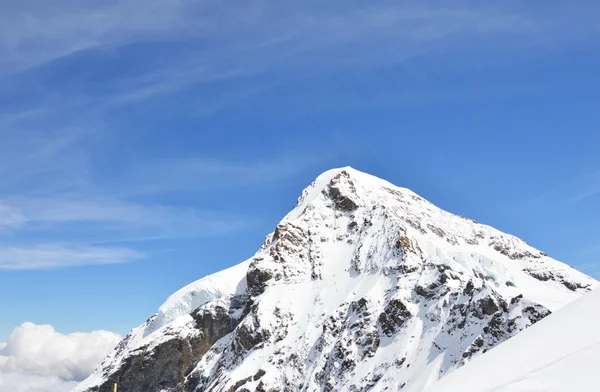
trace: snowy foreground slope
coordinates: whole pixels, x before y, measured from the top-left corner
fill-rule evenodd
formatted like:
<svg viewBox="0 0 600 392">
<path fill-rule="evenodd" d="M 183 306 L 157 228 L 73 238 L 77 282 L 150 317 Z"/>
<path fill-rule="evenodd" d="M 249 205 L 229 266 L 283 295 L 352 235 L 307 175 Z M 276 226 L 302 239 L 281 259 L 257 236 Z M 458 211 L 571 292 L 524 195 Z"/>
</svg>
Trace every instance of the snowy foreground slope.
<svg viewBox="0 0 600 392">
<path fill-rule="evenodd" d="M 173 294 L 148 321 L 131 332 L 92 375 L 74 390 L 109 392 L 116 381 L 121 392 L 138 391 L 242 391 L 418 391 L 516 334 L 596 286 L 598 282 L 536 250 L 519 239 L 473 221 L 443 211 L 412 192 L 348 167 L 325 172 L 303 192 L 294 209 L 281 221 L 252 258 L 236 266 L 200 280 Z"/>
<path fill-rule="evenodd" d="M 531 391 L 556 392 L 588 392 L 600 390 L 600 290 L 595 290 L 561 309 L 539 323 L 510 340 L 498 346 L 484 356 L 442 379 L 425 392 L 482 392 L 486 391 L 503 392 Z"/>
</svg>

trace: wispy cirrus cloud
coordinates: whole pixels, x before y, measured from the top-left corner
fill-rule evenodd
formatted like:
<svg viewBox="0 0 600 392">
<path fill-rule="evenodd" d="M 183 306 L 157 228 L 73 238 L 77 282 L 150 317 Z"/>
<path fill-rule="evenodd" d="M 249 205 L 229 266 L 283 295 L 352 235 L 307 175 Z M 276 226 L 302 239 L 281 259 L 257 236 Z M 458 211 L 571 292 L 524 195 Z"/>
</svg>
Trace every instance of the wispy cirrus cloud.
<svg viewBox="0 0 600 392">
<path fill-rule="evenodd" d="M 21 226 L 27 222 L 27 219 L 18 208 L 2 204 L 0 204 L 0 230 L 5 229 L 9 229 Z"/>
<path fill-rule="evenodd" d="M 411 60 L 431 58 L 428 65 L 432 73 L 475 69 L 504 62 L 513 62 L 527 54 L 561 52 L 578 45 L 591 45 L 590 37 L 600 35 L 600 29 L 595 22 L 600 15 L 600 7 L 561 7 L 549 4 L 542 10 L 522 6 L 520 2 L 510 1 L 500 4 L 449 4 L 445 2 L 399 2 L 381 1 L 362 4 L 334 1 L 325 5 L 320 2 L 236 1 L 226 4 L 206 1 L 178 0 L 169 2 L 132 0 L 84 3 L 65 0 L 49 3 L 28 0 L 4 5 L 0 17 L 0 84 L 10 103 L 0 114 L 0 125 L 38 116 L 41 121 L 60 124 L 76 113 L 88 129 L 115 110 L 138 105 L 137 110 L 183 113 L 187 116 L 206 116 L 235 105 L 261 105 L 259 98 L 275 87 L 288 86 L 308 80 L 321 84 L 333 75 L 345 74 L 350 87 L 359 91 L 355 97 L 344 89 L 340 98 L 324 102 L 291 102 L 296 112 L 310 112 L 363 101 L 365 94 L 372 105 L 396 103 L 418 98 L 414 91 L 402 94 L 404 87 L 388 69 L 400 66 L 410 67 Z M 61 79 L 49 89 L 40 91 L 34 82 L 35 94 L 27 94 L 28 100 L 16 101 L 9 95 L 23 90 L 27 83 L 12 81 L 14 73 L 29 76 L 44 75 L 44 82 Z M 95 52 L 88 60 L 100 68 L 118 70 L 108 77 L 102 73 L 82 71 L 86 66 L 65 75 L 61 64 L 53 68 L 54 62 L 83 59 Z M 380 70 L 386 86 L 397 86 L 395 93 L 387 97 L 372 92 L 376 87 L 364 83 L 364 72 Z M 194 99 L 160 100 L 165 97 L 192 93 Z M 285 107 L 276 111 L 270 115 L 286 115 Z M 419 67 L 411 71 L 424 78 Z M 451 55 L 461 60 L 452 64 Z M 444 62 L 436 61 L 437 56 L 443 56 Z M 48 122 L 48 117 L 59 118 Z"/>
<path fill-rule="evenodd" d="M 166 51 L 165 57 L 172 61 L 153 60 L 154 67 L 103 83 L 105 89 L 95 94 L 86 89 L 87 94 L 109 105 L 124 104 L 186 89 L 193 85 L 228 80 L 242 80 L 264 75 L 322 76 L 327 73 L 367 67 L 389 67 L 414 58 L 435 54 L 461 53 L 462 49 L 485 50 L 493 43 L 495 52 L 545 48 L 567 48 L 571 42 L 582 42 L 600 30 L 594 22 L 600 14 L 600 7 L 573 7 L 568 10 L 548 5 L 543 12 L 520 6 L 520 2 L 506 2 L 501 5 L 479 4 L 452 4 L 437 2 L 373 2 L 366 4 L 342 2 L 332 2 L 325 5 L 319 2 L 236 1 L 225 4 L 204 1 L 178 0 L 169 2 L 132 0 L 83 3 L 61 0 L 48 5 L 30 0 L 6 6 L 0 20 L 0 73 L 39 67 L 61 57 L 91 49 L 101 50 L 118 57 L 124 54 L 118 49 L 138 44 L 154 44 Z M 479 55 L 462 64 L 468 68 L 482 59 Z M 229 94 L 235 96 L 237 91 L 233 88 Z"/>
<path fill-rule="evenodd" d="M 224 161 L 194 157 L 186 158 L 167 159 L 151 162 L 134 162 L 130 168 L 119 177 L 114 178 L 117 184 L 129 183 L 133 181 L 138 185 L 125 191 L 131 195 L 147 194 L 151 193 L 156 194 L 186 190 L 193 190 L 222 189 L 257 186 L 275 183 L 296 176 L 308 168 L 317 164 L 323 160 L 319 151 L 313 151 L 313 156 L 307 156 L 298 151 L 289 151 L 285 157 L 272 157 L 251 162 L 243 161 Z"/>
<path fill-rule="evenodd" d="M 526 206 L 545 205 L 549 204 L 558 205 L 571 205 L 579 203 L 600 195 L 600 172 L 593 172 L 583 175 L 581 175 L 569 181 L 564 182 L 541 193 L 529 199 L 525 204 Z"/>
<path fill-rule="evenodd" d="M 99 265 L 129 262 L 139 259 L 143 257 L 143 253 L 130 249 L 125 248 L 103 247 L 97 247 L 85 245 L 65 244 L 37 244 L 24 247 L 0 246 L 0 270 L 21 270 L 48 269 L 86 265 Z"/>
<path fill-rule="evenodd" d="M 577 203 L 596 196 L 600 194 L 600 171 L 592 174 L 586 175 L 577 180 L 578 186 L 576 190 L 568 200 L 568 202 L 572 204 Z"/>
<path fill-rule="evenodd" d="M 78 236 L 97 240 L 100 234 L 105 242 L 116 241 L 123 242 L 124 237 L 134 240 L 179 238 L 212 236 L 225 234 L 245 228 L 249 225 L 251 218 L 225 212 L 206 210 L 190 207 L 180 207 L 151 203 L 139 203 L 114 200 L 94 200 L 91 194 L 87 198 L 57 195 L 52 197 L 24 198 L 16 197 L 8 200 L 20 214 L 14 220 L 22 219 L 19 228 L 23 231 L 35 232 L 56 229 L 76 231 Z"/>
<path fill-rule="evenodd" d="M 395 41 L 398 49 L 372 47 L 374 53 L 402 51 L 405 47 L 415 44 L 420 45 L 441 39 L 468 38 L 470 33 L 523 35 L 539 39 L 545 34 L 563 35 L 568 29 L 571 36 L 595 27 L 581 22 L 592 21 L 597 9 L 586 7 L 588 13 L 576 7 L 565 12 L 553 12 L 551 6 L 544 12 L 528 10 L 514 2 L 507 2 L 502 6 L 451 4 L 435 2 L 378 2 L 366 4 L 342 2 L 322 3 L 310 1 L 301 3 L 268 1 L 234 2 L 227 4 L 217 4 L 206 1 L 177 0 L 169 2 L 132 0 L 83 3 L 61 0 L 50 5 L 30 0 L 3 6 L 3 11 L 0 49 L 8 55 L 4 57 L 4 63 L 35 65 L 90 47 L 104 46 L 113 47 L 144 41 L 192 38 L 220 45 L 210 47 L 213 53 L 221 54 L 220 60 L 248 51 L 285 49 L 276 56 L 284 60 L 287 56 L 352 45 Z M 271 58 L 261 60 L 262 64 L 278 65 Z M 355 60 L 363 57 L 355 54 Z"/>
<path fill-rule="evenodd" d="M 518 2 L 506 2 L 500 5 L 429 2 L 341 2 L 235 1 L 227 4 L 205 1 L 177 0 L 168 2 L 135 0 L 92 2 L 28 0 L 3 4 L 0 18 L 0 228 L 5 235 L 0 238 L 0 246 L 18 261 L 37 254 L 41 265 L 69 265 L 68 257 L 81 263 L 94 263 L 92 254 L 99 260 L 135 260 L 121 250 L 136 252 L 136 246 L 114 247 L 114 243 L 219 235 L 240 230 L 252 224 L 252 217 L 162 197 L 167 194 L 189 194 L 228 188 L 255 187 L 294 177 L 315 163 L 304 154 L 255 152 L 261 157 L 210 158 L 191 154 L 128 156 L 127 135 L 146 130 L 138 124 L 115 125 L 120 110 L 132 113 L 131 108 L 196 118 L 209 115 L 242 102 L 260 106 L 259 94 L 309 80 L 325 81 L 332 75 L 343 74 L 362 98 L 375 88 L 363 81 L 363 73 L 407 64 L 414 59 L 454 54 L 461 58 L 459 69 L 477 67 L 492 49 L 504 61 L 512 61 L 521 53 L 538 50 L 559 51 L 575 43 L 588 43 L 598 32 L 599 7 L 545 7 L 543 12 L 520 6 Z M 332 103 L 314 102 L 298 95 L 291 103 L 297 111 L 324 110 Z M 274 98 L 267 109 L 270 117 L 287 111 Z M 392 74 L 382 83 L 401 87 Z M 32 253 L 23 258 L 25 236 Z M 341 89 L 340 103 L 353 95 Z M 574 198 L 590 197 L 589 190 Z M 209 127 L 197 132 L 219 132 Z M 385 99 L 397 103 L 397 94 Z M 115 144 L 122 148 L 117 152 L 111 149 Z M 100 253 L 105 245 L 110 253 Z"/>
<path fill-rule="evenodd" d="M 29 191 L 36 192 L 47 192 L 51 190 L 66 189 L 83 186 L 89 175 L 89 156 L 85 149 L 86 140 L 98 129 L 71 127 L 61 127 L 43 126 L 44 120 L 34 126 L 27 124 L 4 128 L 0 135 L 1 139 L 0 148 L 0 175 L 3 180 L 0 184 L 0 196 L 16 189 L 21 193 Z"/>
<path fill-rule="evenodd" d="M 299 160 L 289 156 L 281 159 L 271 158 L 256 162 L 230 161 L 192 157 L 182 158 L 136 159 L 126 164 L 119 164 L 108 174 L 99 173 L 94 163 L 94 145 L 89 142 L 102 137 L 102 129 L 77 132 L 72 128 L 54 130 L 50 132 L 33 128 L 24 133 L 13 132 L 7 142 L 0 146 L 0 170 L 3 180 L 0 184 L 0 269 L 42 269 L 86 265 L 130 262 L 143 258 L 146 254 L 140 245 L 148 241 L 207 237 L 223 235 L 249 228 L 254 224 L 254 218 L 245 214 L 194 203 L 173 203 L 167 195 L 189 195 L 197 192 L 236 188 L 241 189 L 281 180 L 297 175 L 314 160 L 308 159 Z"/>
<path fill-rule="evenodd" d="M 186 2 L 178 1 L 163 3 L 157 1 L 145 2 L 137 0 L 84 3 L 62 0 L 52 4 L 29 0 L 24 2 L 4 4 L 0 27 L 0 51 L 4 54 L 0 66 L 8 70 L 30 68 L 69 54 L 92 47 L 120 45 L 141 40 L 165 38 L 179 34 L 189 28 L 183 21 L 188 9 Z"/>
<path fill-rule="evenodd" d="M 117 201 L 107 201 L 76 199 L 69 197 L 51 196 L 53 197 L 25 198 L 14 197 L 7 201 L 13 206 L 0 208 L 0 227 L 5 235 L 0 240 L 0 269 L 13 269 L 20 270 L 57 268 L 81 265 L 98 265 L 131 262 L 144 258 L 147 254 L 139 249 L 142 242 L 174 239 L 212 237 L 227 234 L 248 228 L 252 223 L 251 217 L 221 211 L 201 210 L 191 207 Z M 114 244 L 127 243 L 126 248 Z"/>
</svg>

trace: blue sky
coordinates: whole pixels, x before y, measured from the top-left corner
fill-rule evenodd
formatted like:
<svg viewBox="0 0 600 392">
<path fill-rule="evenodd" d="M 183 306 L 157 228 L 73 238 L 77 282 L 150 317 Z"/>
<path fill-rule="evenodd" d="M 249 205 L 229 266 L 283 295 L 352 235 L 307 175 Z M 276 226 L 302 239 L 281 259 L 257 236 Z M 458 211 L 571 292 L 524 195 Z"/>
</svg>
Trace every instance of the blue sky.
<svg viewBox="0 0 600 392">
<path fill-rule="evenodd" d="M 187 283 L 250 257 L 284 214 L 292 208 L 302 189 L 328 168 L 349 165 L 411 189 L 441 207 L 517 235 L 556 258 L 600 278 L 600 178 L 599 129 L 600 5 L 595 2 L 520 2 L 377 2 L 207 1 L 30 1 L 0 3 L 0 313 L 0 341 L 24 321 L 50 324 L 63 333 L 105 329 L 123 334 L 149 317 L 168 295 Z"/>
</svg>

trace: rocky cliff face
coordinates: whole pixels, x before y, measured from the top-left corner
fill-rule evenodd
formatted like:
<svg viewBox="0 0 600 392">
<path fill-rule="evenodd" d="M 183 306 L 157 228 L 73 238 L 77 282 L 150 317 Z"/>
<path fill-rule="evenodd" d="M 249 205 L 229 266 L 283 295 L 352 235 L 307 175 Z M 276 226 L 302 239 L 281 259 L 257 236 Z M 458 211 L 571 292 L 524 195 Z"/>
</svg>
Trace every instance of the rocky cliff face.
<svg viewBox="0 0 600 392">
<path fill-rule="evenodd" d="M 252 258 L 232 268 L 197 281 L 174 294 L 146 323 L 132 331 L 89 379 L 85 380 L 75 391 L 112 391 L 112 383 L 119 382 L 119 391 L 240 391 L 284 392 L 299 391 L 416 391 L 514 335 L 597 285 L 596 281 L 551 258 L 517 238 L 440 209 L 410 191 L 349 168 L 327 171 L 304 191 L 296 206 L 279 224 Z"/>
</svg>

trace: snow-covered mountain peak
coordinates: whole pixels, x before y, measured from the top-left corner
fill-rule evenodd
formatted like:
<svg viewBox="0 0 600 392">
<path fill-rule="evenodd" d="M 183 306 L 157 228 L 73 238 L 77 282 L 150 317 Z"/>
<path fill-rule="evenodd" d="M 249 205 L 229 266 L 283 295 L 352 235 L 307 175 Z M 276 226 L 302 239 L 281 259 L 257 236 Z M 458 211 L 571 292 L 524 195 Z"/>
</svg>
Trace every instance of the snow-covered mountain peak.
<svg viewBox="0 0 600 392">
<path fill-rule="evenodd" d="M 386 181 L 371 175 L 359 171 L 350 167 L 345 167 L 329 170 L 323 173 L 309 186 L 303 191 L 301 196 L 298 201 L 296 207 L 287 217 L 295 217 L 318 198 L 321 195 L 328 196 L 334 204 L 332 205 L 344 211 L 352 211 L 360 206 L 365 207 L 384 200 L 377 196 L 377 192 L 393 189 L 396 193 L 405 195 L 409 197 L 419 197 L 408 189 L 398 187 Z"/>
<path fill-rule="evenodd" d="M 263 265 L 261 279 L 266 279 L 271 273 L 269 263 L 276 270 L 283 266 L 284 271 L 274 274 L 277 281 L 284 275 L 289 280 L 320 276 L 332 267 L 330 261 L 315 265 L 309 263 L 309 249 L 337 244 L 345 249 L 352 248 L 353 256 L 344 260 L 351 264 L 338 267 L 357 272 L 368 271 L 389 273 L 391 268 L 398 267 L 397 258 L 389 254 L 401 248 L 404 268 L 421 268 L 425 260 L 436 265 L 455 265 L 453 269 L 469 275 L 481 276 L 505 285 L 496 288 L 512 294 L 517 285 L 526 290 L 529 284 L 520 284 L 522 280 L 529 281 L 531 277 L 540 282 L 552 281 L 574 292 L 590 289 L 593 279 L 573 283 L 569 278 L 570 273 L 580 274 L 571 268 L 550 258 L 543 252 L 532 247 L 520 239 L 469 219 L 444 211 L 408 189 L 397 187 L 388 182 L 348 167 L 326 171 L 303 192 L 296 206 L 282 221 L 268 238 L 261 250 L 270 249 L 266 258 L 261 252 L 251 265 Z M 549 299 L 544 303 L 552 309 L 562 306 L 562 302 Z M 286 266 L 289 259 L 294 260 L 294 265 Z M 308 246 L 319 241 L 323 246 Z"/>
<path fill-rule="evenodd" d="M 282 219 L 254 256 L 241 264 L 193 283 L 173 294 L 145 324 L 134 330 L 77 391 L 108 390 L 109 382 L 119 381 L 127 391 L 308 391 L 417 390 L 517 333 L 598 284 L 594 280 L 553 259 L 515 237 L 440 209 L 411 191 L 348 167 L 323 172 L 301 195 L 294 209 Z"/>
</svg>

